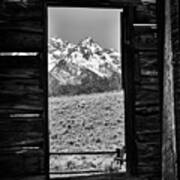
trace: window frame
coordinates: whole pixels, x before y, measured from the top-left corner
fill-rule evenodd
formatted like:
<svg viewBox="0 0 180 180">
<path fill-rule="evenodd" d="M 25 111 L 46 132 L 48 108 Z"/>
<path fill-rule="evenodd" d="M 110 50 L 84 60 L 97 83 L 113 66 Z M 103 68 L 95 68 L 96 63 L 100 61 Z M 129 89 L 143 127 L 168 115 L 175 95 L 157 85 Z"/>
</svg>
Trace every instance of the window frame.
<svg viewBox="0 0 180 180">
<path fill-rule="evenodd" d="M 44 56 L 46 60 L 44 63 L 44 72 L 46 76 L 46 98 L 45 102 L 46 118 L 45 128 L 46 138 L 46 148 L 45 152 L 46 156 L 45 158 L 47 171 L 46 173 L 47 179 L 50 179 L 49 172 L 49 159 L 50 155 L 49 150 L 49 138 L 48 129 L 49 125 L 48 120 L 48 71 L 48 30 L 48 7 L 53 7 L 84 8 L 96 8 L 123 9 L 121 19 L 122 31 L 121 35 L 122 39 L 121 38 L 122 52 L 122 65 L 123 85 L 125 93 L 125 135 L 126 157 L 126 170 L 125 175 L 132 176 L 137 175 L 137 152 L 135 138 L 135 128 L 134 115 L 135 117 L 134 108 L 135 103 L 134 70 L 134 65 L 132 59 L 134 58 L 133 39 L 133 18 L 134 6 L 136 3 L 136 1 L 130 3 L 130 1 L 124 1 L 124 0 L 108 3 L 104 0 L 100 1 L 85 1 L 87 2 L 79 1 L 67 1 L 49 0 L 44 5 L 45 28 L 44 37 L 45 41 L 44 46 Z"/>
</svg>

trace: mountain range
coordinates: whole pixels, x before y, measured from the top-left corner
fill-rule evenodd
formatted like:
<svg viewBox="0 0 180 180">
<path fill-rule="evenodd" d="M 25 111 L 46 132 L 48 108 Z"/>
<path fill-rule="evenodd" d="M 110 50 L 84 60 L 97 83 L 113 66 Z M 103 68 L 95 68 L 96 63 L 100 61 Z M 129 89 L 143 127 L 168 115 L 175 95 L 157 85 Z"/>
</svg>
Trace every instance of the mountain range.
<svg viewBox="0 0 180 180">
<path fill-rule="evenodd" d="M 95 92 L 102 92 L 106 91 L 119 90 L 121 87 L 121 60 L 120 53 L 113 49 L 107 49 L 103 48 L 96 42 L 91 37 L 87 37 L 76 44 L 63 40 L 59 38 L 50 38 L 48 45 L 48 64 L 49 86 L 49 96 L 54 96 L 82 94 L 81 93 L 87 94 Z"/>
</svg>

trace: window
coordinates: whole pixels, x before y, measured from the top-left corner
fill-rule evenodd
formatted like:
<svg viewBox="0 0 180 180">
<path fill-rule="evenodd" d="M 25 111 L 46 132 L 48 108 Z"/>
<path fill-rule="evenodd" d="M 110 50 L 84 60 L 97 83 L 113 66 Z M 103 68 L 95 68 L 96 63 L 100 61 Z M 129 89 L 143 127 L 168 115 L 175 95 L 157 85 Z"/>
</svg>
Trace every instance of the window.
<svg viewBox="0 0 180 180">
<path fill-rule="evenodd" d="M 122 67 L 121 56 L 122 52 L 121 43 L 121 17 L 122 9 L 65 8 L 59 7 L 48 7 L 48 81 L 49 115 L 50 162 L 50 174 L 59 177 L 112 173 L 120 173 L 126 171 L 125 154 L 125 129 L 124 124 L 125 120 L 124 105 L 124 90 L 122 84 Z"/>
</svg>

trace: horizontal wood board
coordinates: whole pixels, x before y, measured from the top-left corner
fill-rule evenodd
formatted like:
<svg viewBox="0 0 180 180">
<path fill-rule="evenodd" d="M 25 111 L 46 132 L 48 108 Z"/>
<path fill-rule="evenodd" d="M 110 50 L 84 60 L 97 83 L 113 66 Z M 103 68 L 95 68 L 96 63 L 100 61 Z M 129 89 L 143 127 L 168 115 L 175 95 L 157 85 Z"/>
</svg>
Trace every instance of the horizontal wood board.
<svg viewBox="0 0 180 180">
<path fill-rule="evenodd" d="M 118 8 L 120 5 L 121 7 L 128 6 L 133 6 L 140 2 L 140 0 L 102 0 L 96 1 L 98 0 L 88 0 L 84 1 L 80 0 L 67 0 L 69 1 L 63 0 L 47 0 L 47 4 L 51 6 L 60 6 L 64 7 L 62 6 L 77 7 L 96 7 L 94 8 L 98 7 L 111 8 Z"/>
<path fill-rule="evenodd" d="M 43 27 L 44 23 L 43 18 L 43 1 L 38 0 L 36 1 L 32 0 L 22 1 L 14 1 L 4 0 L 0 5 L 0 51 L 3 52 L 10 51 L 15 52 L 19 51 L 20 52 L 25 52 L 42 51 L 43 49 Z"/>
<path fill-rule="evenodd" d="M 41 86 L 41 72 L 41 59 L 37 56 L 38 57 L 32 56 L 33 57 L 19 56 L 1 56 L 0 59 L 0 97 L 1 101 L 0 102 L 0 113 L 5 113 L 10 112 L 8 113 L 29 112 L 34 112 L 39 111 L 40 113 L 43 109 L 43 90 Z"/>
<path fill-rule="evenodd" d="M 0 106 L 0 135 L 1 139 L 0 146 L 0 177 L 8 177 L 25 176 L 45 174 L 45 158 L 44 149 L 45 145 L 44 132 L 44 91 L 42 85 L 42 77 L 43 73 L 42 68 L 42 58 L 39 55 L 35 56 L 0 56 L 0 99 L 1 97 Z"/>
<path fill-rule="evenodd" d="M 156 1 L 151 2 L 143 1 L 141 5 L 137 6 L 135 11 L 134 28 L 134 34 L 133 36 L 135 52 L 134 56 L 135 66 L 135 75 L 134 79 L 135 85 L 135 127 L 137 151 L 137 169 L 138 175 L 144 179 L 160 179 L 161 175 L 161 133 L 160 106 L 161 108 L 160 99 L 159 74 L 159 67 L 158 50 L 157 43 L 158 45 L 158 40 L 156 8 Z"/>
</svg>

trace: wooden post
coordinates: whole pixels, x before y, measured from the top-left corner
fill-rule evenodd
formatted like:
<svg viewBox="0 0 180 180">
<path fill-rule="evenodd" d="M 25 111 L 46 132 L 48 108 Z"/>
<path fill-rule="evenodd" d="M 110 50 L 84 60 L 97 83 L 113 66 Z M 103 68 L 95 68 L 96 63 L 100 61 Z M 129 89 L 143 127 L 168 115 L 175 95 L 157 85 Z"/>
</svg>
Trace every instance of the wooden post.
<svg viewBox="0 0 180 180">
<path fill-rule="evenodd" d="M 162 180 L 171 180 L 169 179 L 177 180 L 177 163 L 176 140 L 175 126 L 174 105 L 174 91 L 173 70 L 173 66 L 172 61 L 173 57 L 172 48 L 172 40 L 171 33 L 172 35 L 171 26 L 171 12 L 170 5 L 171 1 L 170 0 L 166 0 L 165 3 L 165 24 L 164 55 L 164 73 L 163 92 L 164 96 L 163 97 L 163 110 L 162 131 L 163 129 L 162 136 Z"/>
</svg>

